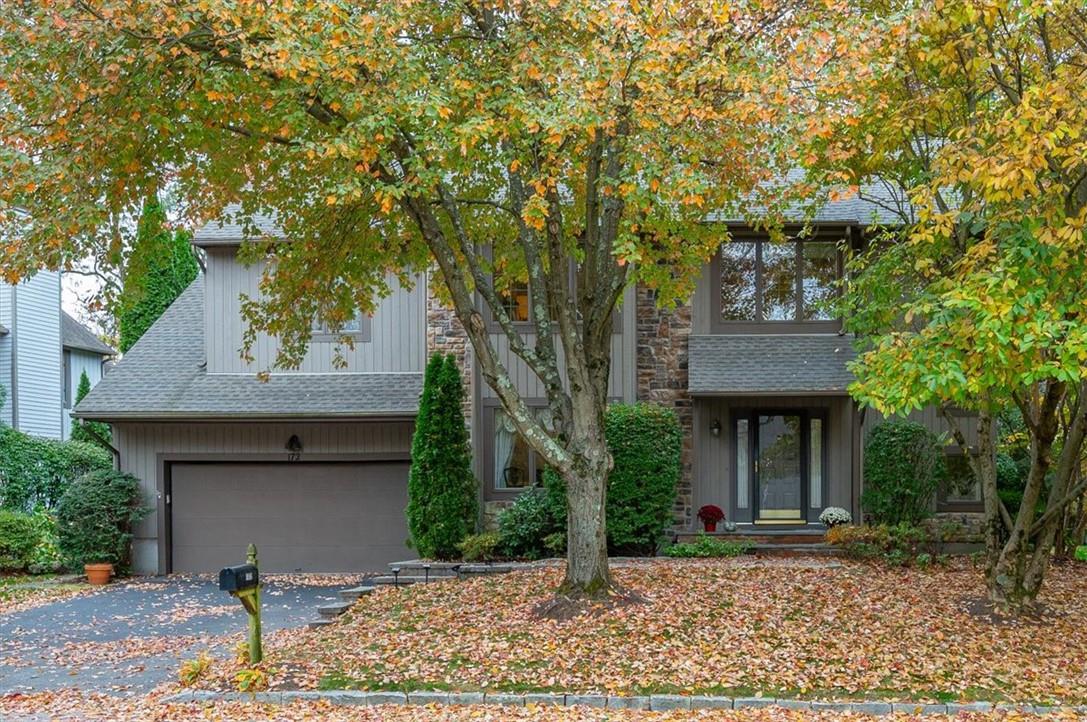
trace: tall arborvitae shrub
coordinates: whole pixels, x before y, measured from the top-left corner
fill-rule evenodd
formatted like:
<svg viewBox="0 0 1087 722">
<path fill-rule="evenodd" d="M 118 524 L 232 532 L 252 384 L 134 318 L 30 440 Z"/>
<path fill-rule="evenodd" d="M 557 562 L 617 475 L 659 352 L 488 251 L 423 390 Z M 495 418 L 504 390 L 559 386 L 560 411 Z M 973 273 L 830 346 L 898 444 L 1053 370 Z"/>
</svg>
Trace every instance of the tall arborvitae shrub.
<svg viewBox="0 0 1087 722">
<path fill-rule="evenodd" d="M 99 421 L 73 420 L 70 436 L 71 440 L 104 445 L 111 442 L 111 430 L 109 424 Z M 87 372 L 82 371 L 75 400 L 77 406 L 91 390 L 91 385 Z"/>
<path fill-rule="evenodd" d="M 407 512 L 411 543 L 423 558 L 450 559 L 458 555 L 457 545 L 475 530 L 478 510 L 477 483 L 471 471 L 471 451 L 462 406 L 465 394 L 459 370 L 452 355 L 434 354 L 428 363 L 412 447 L 412 460 L 408 487 L 409 497 Z"/>
<path fill-rule="evenodd" d="M 126 353 L 198 275 L 198 265 L 190 244 L 190 236 L 182 231 L 174 231 L 167 227 L 165 212 L 158 200 L 153 198 L 146 203 L 138 226 L 136 239 L 129 257 L 119 307 L 120 350 Z"/>
</svg>

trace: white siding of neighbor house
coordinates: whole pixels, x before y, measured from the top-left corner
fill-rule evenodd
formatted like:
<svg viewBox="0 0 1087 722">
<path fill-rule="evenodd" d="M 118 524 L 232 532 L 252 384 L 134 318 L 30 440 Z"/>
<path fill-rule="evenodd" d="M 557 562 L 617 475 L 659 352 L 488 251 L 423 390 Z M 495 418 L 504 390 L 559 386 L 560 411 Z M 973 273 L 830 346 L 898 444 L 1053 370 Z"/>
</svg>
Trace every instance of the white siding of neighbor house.
<svg viewBox="0 0 1087 722">
<path fill-rule="evenodd" d="M 75 402 L 82 373 L 86 372 L 92 388 L 101 380 L 103 356 L 89 352 L 76 349 L 70 349 L 70 365 L 68 371 L 68 381 L 71 391 L 70 404 L 65 407 L 63 413 L 63 438 L 68 439 L 70 435 L 72 422 L 70 414 L 72 406 Z"/>
<path fill-rule="evenodd" d="M 637 362 L 635 347 L 636 335 L 635 290 L 631 285 L 625 291 L 611 343 L 611 364 L 608 393 L 609 397 L 631 403 L 636 400 Z M 492 333 L 491 338 L 498 353 L 498 357 L 508 370 L 515 387 L 524 398 L 541 399 L 546 397 L 546 392 L 542 383 L 523 361 L 510 348 L 508 337 L 503 333 Z M 498 398 L 493 390 L 485 383 L 480 383 L 482 399 Z M 565 382 L 565 365 L 561 346 L 557 344 L 559 367 Z M 535 334 L 523 334 L 529 348 L 535 347 Z"/>
<path fill-rule="evenodd" d="M 0 369 L 0 373 L 6 371 L 4 383 L 8 388 L 11 420 L 17 428 L 29 434 L 60 439 L 63 431 L 62 412 L 62 390 L 61 328 L 60 321 L 61 291 L 60 273 L 43 271 L 13 288 L 9 287 L 8 302 L 4 303 L 6 313 L 10 316 L 4 324 L 11 332 L 6 338 L 10 361 L 15 366 L 13 385 L 11 368 Z"/>
<path fill-rule="evenodd" d="M 318 461 L 332 457 L 408 454 L 414 427 L 413 421 L 397 420 L 381 422 L 321 423 L 303 422 L 251 423 L 121 423 L 113 425 L 113 441 L 120 455 L 121 470 L 132 474 L 141 480 L 146 502 L 157 511 L 138 525 L 133 545 L 133 567 L 137 574 L 152 574 L 164 572 L 159 563 L 160 525 L 164 519 L 165 505 L 159 493 L 165 462 L 179 458 L 213 460 L 258 459 L 272 461 L 286 461 L 285 445 L 292 435 L 297 435 L 303 444 L 302 461 Z"/>
<path fill-rule="evenodd" d="M 12 318 L 12 312 L 13 290 L 10 286 L 0 283 L 0 324 L 9 330 L 8 334 L 0 336 L 0 386 L 5 390 L 4 399 L 0 406 L 0 424 L 12 425 L 12 414 L 11 394 L 12 388 L 12 336 L 9 331 L 13 327 Z"/>
<path fill-rule="evenodd" d="M 274 369 L 278 373 L 422 372 L 425 365 L 425 320 L 426 288 L 421 275 L 419 281 L 411 291 L 392 280 L 393 293 L 382 301 L 372 317 L 370 341 L 357 343 L 354 349 L 341 346 L 340 351 L 347 366 L 338 369 L 335 364 L 337 342 L 313 341 L 305 358 L 297 369 Z M 259 266 L 246 266 L 237 261 L 234 247 L 208 248 L 205 313 L 206 347 L 209 373 L 255 373 L 273 368 L 279 345 L 274 338 L 262 334 L 252 348 L 253 363 L 248 363 L 240 356 L 246 324 L 241 313 L 241 297 L 257 298 L 262 270 Z"/>
</svg>

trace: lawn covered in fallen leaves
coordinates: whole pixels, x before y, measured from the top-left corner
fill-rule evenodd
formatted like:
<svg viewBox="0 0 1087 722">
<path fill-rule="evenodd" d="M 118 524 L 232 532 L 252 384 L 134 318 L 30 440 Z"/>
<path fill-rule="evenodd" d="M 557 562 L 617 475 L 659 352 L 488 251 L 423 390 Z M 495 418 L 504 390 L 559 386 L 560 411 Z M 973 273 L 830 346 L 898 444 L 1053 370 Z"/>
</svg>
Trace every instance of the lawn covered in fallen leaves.
<svg viewBox="0 0 1087 722">
<path fill-rule="evenodd" d="M 267 662 L 274 687 L 606 692 L 615 694 L 678 693 L 750 694 L 758 690 L 769 695 L 1079 703 L 1087 700 L 1087 580 L 1081 565 L 1054 566 L 1043 593 L 1044 618 L 1010 622 L 980 617 L 975 606 L 984 593 L 981 574 L 964 561 L 947 568 L 900 570 L 855 563 L 826 564 L 813 560 L 736 560 L 656 560 L 615 567 L 617 582 L 645 596 L 648 602 L 560 622 L 537 619 L 532 610 L 559 583 L 561 570 L 552 568 L 522 571 L 503 576 L 379 591 L 360 601 L 340 623 L 321 630 L 292 630 L 273 640 Z M 218 683 L 229 686 L 231 670 L 224 669 Z"/>
<path fill-rule="evenodd" d="M 0 696 L 0 718 L 7 722 L 33 721 L 126 722 L 233 722 L 239 720 L 286 722 L 415 722 L 521 721 L 544 722 L 685 722 L 691 720 L 710 722 L 829 722 L 837 720 L 854 720 L 858 722 L 904 722 L 911 720 L 930 722 L 985 722 L 994 721 L 1039 722 L 1044 719 L 1054 722 L 1071 722 L 1077 718 L 1074 713 L 1046 716 L 999 713 L 925 716 L 899 714 L 879 718 L 863 715 L 834 712 L 798 712 L 776 708 L 729 711 L 679 711 L 669 713 L 597 709 L 585 707 L 567 708 L 532 706 L 523 708 L 484 706 L 420 706 L 338 707 L 323 702 L 297 701 L 283 706 L 244 702 L 186 703 L 165 703 L 154 695 L 123 698 L 66 691 L 58 693 Z"/>
<path fill-rule="evenodd" d="M 14 613 L 52 602 L 66 597 L 95 591 L 95 588 L 80 583 L 55 583 L 52 577 L 45 575 L 41 576 L 21 575 L 0 575 L 0 616 Z"/>
</svg>

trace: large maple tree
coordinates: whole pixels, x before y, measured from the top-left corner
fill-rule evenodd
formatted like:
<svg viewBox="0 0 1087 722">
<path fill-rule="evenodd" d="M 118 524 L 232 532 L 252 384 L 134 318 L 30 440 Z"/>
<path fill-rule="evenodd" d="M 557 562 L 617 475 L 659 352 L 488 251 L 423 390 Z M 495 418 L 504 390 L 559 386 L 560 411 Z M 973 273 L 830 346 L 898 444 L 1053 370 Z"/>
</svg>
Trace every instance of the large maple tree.
<svg viewBox="0 0 1087 722">
<path fill-rule="evenodd" d="M 47 0 L 3 4 L 0 15 L 0 204 L 25 207 L 27 216 L 4 215 L 3 269 L 11 276 L 69 263 L 94 251 L 95 229 L 156 191 L 163 177 L 183 203 L 190 223 L 213 218 L 235 202 L 243 219 L 256 212 L 273 214 L 291 243 L 255 244 L 247 258 L 267 262 L 261 296 L 245 306 L 251 335 L 265 331 L 281 339 L 279 365 L 295 364 L 303 353 L 314 316 L 335 325 L 388 292 L 389 273 L 410 283 L 412 273 L 434 266 L 438 285 L 468 333 L 482 377 L 494 389 L 517 431 L 567 481 L 569 550 L 565 591 L 575 596 L 610 591 L 604 531 L 605 480 L 612 462 L 603 438 L 613 312 L 628 284 L 646 284 L 664 305 L 689 296 L 696 274 L 724 237 L 702 222 L 708 213 L 741 214 L 741 201 L 783 171 L 786 130 L 803 112 L 813 74 L 849 49 L 829 27 L 849 14 L 834 2 L 667 0 L 506 0 L 482 1 L 230 0 Z M 523 362 L 546 388 L 549 417 L 542 422 L 521 397 L 498 350 L 501 342 Z M 531 334 L 512 318 L 503 295 L 518 282 L 529 285 Z M 501 331 L 492 336 L 484 319 L 489 316 Z"/>
<path fill-rule="evenodd" d="M 982 489 L 987 525 L 987 576 L 991 601 L 1015 612 L 1032 605 L 1042 585 L 1063 516 L 1087 489 L 1083 447 L 1087 428 L 1087 302 L 1084 295 L 1087 252 L 1087 14 L 1081 1 L 966 0 L 928 4 L 880 3 L 868 12 L 886 27 L 881 47 L 849 57 L 854 67 L 823 87 L 840 109 L 811 121 L 810 181 L 856 185 L 877 176 L 891 190 L 871 199 L 899 216 L 899 223 L 853 263 L 854 278 L 845 298 L 846 326 L 866 340 L 865 350 L 855 367 L 854 396 L 882 411 L 897 414 L 928 405 L 939 406 L 962 447 L 969 441 L 954 407 L 973 409 L 978 417 L 978 447 L 971 459 Z M 1008 403 L 1020 408 L 1030 440 L 1030 466 L 1019 511 L 1012 515 L 997 495 L 993 417 Z"/>
</svg>

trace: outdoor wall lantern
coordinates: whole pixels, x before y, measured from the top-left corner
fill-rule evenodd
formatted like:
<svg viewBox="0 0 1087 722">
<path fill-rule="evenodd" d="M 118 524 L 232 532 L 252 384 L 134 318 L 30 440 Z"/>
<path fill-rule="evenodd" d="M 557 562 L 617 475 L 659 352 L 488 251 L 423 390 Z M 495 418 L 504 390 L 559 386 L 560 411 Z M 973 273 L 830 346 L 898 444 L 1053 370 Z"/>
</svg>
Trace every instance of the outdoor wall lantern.
<svg viewBox="0 0 1087 722">
<path fill-rule="evenodd" d="M 297 461 L 300 457 L 303 450 L 303 444 L 297 435 L 292 435 L 287 442 L 285 447 L 288 452 L 288 459 L 291 461 Z"/>
<path fill-rule="evenodd" d="M 722 425 L 718 419 L 714 419 L 710 426 L 710 430 L 711 434 L 715 437 L 719 437 L 721 433 L 722 429 Z"/>
</svg>

